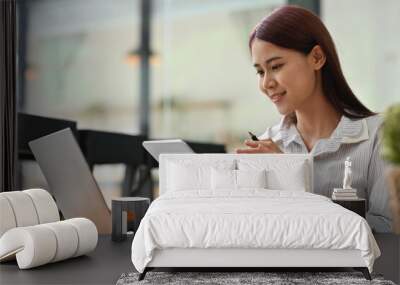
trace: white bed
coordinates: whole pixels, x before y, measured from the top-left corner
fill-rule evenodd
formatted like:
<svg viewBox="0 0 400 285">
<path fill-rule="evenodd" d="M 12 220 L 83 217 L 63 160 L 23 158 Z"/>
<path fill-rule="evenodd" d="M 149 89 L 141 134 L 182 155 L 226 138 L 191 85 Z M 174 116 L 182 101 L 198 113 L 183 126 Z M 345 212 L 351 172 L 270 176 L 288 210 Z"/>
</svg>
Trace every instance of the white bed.
<svg viewBox="0 0 400 285">
<path fill-rule="evenodd" d="M 132 243 L 132 261 L 137 270 L 142 273 L 140 280 L 148 270 L 155 267 L 306 267 L 348 267 L 361 268 L 366 278 L 370 278 L 374 260 L 381 254 L 367 222 L 360 216 L 334 203 L 327 198 L 319 195 L 312 194 L 312 158 L 307 155 L 245 155 L 223 154 L 169 154 L 160 156 L 160 197 L 153 202 L 142 221 Z M 213 168 L 211 175 L 209 167 Z M 260 184 L 265 179 L 265 185 Z"/>
</svg>

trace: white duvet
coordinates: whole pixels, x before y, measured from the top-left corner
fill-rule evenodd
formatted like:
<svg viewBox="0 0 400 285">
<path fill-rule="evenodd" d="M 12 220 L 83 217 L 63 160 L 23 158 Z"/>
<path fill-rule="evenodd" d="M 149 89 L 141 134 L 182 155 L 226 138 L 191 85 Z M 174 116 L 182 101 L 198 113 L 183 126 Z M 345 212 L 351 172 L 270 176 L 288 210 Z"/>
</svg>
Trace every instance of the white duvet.
<svg viewBox="0 0 400 285">
<path fill-rule="evenodd" d="M 164 194 L 153 202 L 141 222 L 132 244 L 132 261 L 136 269 L 141 273 L 152 258 L 155 249 L 176 248 L 259 248 L 322 249 L 359 249 L 367 267 L 372 271 L 374 260 L 380 255 L 380 251 L 365 219 L 354 213 L 339 206 L 326 197 L 305 192 L 249 189 L 230 192 L 219 192 L 218 197 L 204 192 L 200 194 L 196 191 L 173 192 Z"/>
</svg>

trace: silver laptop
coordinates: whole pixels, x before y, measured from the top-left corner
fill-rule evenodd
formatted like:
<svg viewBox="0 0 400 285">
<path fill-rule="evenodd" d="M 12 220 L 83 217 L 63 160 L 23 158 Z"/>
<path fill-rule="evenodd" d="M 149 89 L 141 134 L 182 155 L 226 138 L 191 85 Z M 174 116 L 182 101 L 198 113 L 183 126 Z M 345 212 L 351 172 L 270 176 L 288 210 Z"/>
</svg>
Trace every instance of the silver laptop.
<svg viewBox="0 0 400 285">
<path fill-rule="evenodd" d="M 99 233 L 107 234 L 111 233 L 111 215 L 103 196 L 91 172 L 71 129 L 67 128 L 62 130 L 29 142 L 30 147 L 48 183 L 51 192 L 55 198 L 58 206 L 65 218 L 85 217 L 94 222 L 98 229 Z"/>
</svg>

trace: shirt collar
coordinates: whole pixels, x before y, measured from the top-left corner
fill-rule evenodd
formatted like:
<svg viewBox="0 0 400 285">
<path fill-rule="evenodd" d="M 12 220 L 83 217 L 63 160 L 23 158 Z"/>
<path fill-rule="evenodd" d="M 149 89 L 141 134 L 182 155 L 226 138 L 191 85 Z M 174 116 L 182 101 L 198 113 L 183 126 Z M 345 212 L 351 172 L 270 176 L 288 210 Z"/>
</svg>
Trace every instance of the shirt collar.
<svg viewBox="0 0 400 285">
<path fill-rule="evenodd" d="M 325 152 L 334 152 L 339 148 L 341 144 L 346 144 L 357 143 L 369 139 L 369 133 L 366 119 L 353 120 L 343 115 L 336 128 L 329 139 L 320 139 L 311 152 L 315 155 Z M 294 123 L 290 123 L 290 117 L 284 116 L 279 123 L 279 131 L 272 139 L 276 142 L 280 141 L 285 148 L 293 143 L 303 144 L 302 139 Z"/>
<path fill-rule="evenodd" d="M 272 137 L 272 140 L 276 142 L 281 142 L 285 148 L 291 143 L 293 142 L 302 143 L 302 140 L 300 135 L 294 123 L 292 121 L 291 123 L 291 118 L 287 116 L 283 116 L 278 126 L 279 126 L 279 130 L 276 134 L 276 135 Z"/>
<path fill-rule="evenodd" d="M 357 143 L 369 139 L 369 134 L 367 122 L 365 118 L 363 119 L 353 120 L 347 117 L 342 116 L 341 120 L 330 138 L 340 138 L 342 143 Z"/>
</svg>

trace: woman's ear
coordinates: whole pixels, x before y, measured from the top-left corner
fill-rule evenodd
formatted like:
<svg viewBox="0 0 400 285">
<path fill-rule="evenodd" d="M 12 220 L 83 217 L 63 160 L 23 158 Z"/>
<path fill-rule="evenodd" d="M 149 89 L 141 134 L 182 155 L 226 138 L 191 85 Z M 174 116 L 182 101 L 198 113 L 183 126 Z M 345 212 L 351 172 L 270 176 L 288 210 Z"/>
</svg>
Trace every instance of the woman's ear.
<svg viewBox="0 0 400 285">
<path fill-rule="evenodd" d="M 313 47 L 313 48 L 310 52 L 308 56 L 309 56 L 309 59 L 312 65 L 315 70 L 320 70 L 324 65 L 326 61 L 326 57 L 324 52 L 320 46 L 318 45 L 317 45 Z"/>
</svg>

